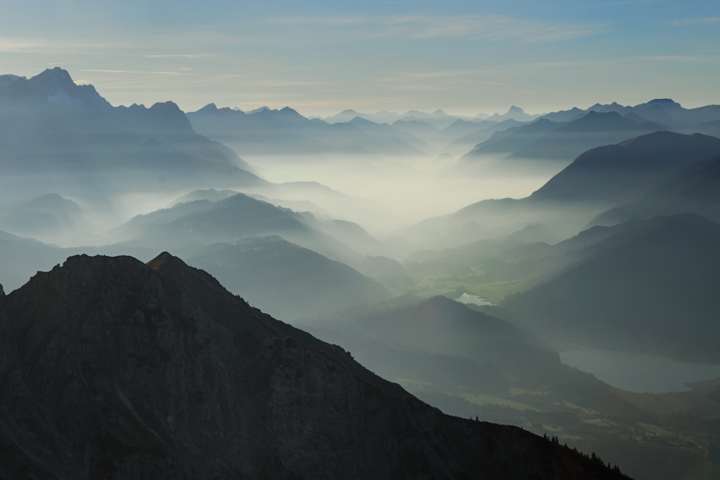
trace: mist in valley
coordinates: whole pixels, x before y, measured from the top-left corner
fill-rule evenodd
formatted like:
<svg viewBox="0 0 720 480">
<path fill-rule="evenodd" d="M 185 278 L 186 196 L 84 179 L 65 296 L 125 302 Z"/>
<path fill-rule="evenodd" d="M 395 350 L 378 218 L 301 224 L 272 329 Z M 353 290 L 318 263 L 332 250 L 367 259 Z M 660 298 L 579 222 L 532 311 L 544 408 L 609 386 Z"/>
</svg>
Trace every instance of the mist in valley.
<svg viewBox="0 0 720 480">
<path fill-rule="evenodd" d="M 334 155 L 323 158 L 313 155 L 294 157 L 248 157 L 248 161 L 267 179 L 277 183 L 301 181 L 316 181 L 351 198 L 347 205 L 335 205 L 331 203 L 319 206 L 335 216 L 357 221 L 379 236 L 387 236 L 425 219 L 450 213 L 478 200 L 509 197 L 516 198 L 527 196 L 553 176 L 555 171 L 535 169 L 504 172 L 500 169 L 488 169 L 469 176 L 457 170 L 456 159 L 433 156 L 394 157 L 387 155 L 368 156 L 354 155 L 350 156 Z"/>
</svg>

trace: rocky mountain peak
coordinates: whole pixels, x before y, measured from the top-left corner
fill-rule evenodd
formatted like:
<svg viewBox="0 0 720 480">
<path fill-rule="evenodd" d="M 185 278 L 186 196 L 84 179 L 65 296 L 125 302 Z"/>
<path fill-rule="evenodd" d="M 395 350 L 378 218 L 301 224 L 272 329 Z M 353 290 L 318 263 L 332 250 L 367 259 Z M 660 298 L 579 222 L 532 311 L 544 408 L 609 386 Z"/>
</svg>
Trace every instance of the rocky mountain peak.
<svg viewBox="0 0 720 480">
<path fill-rule="evenodd" d="M 6 383 L 0 391 L 0 411 L 13 411 L 12 421 L 3 423 L 0 440 L 3 450 L 0 477 L 155 479 L 303 478 L 412 479 L 427 476 L 438 479 L 483 478 L 611 479 L 624 477 L 570 450 L 519 429 L 446 416 L 360 366 L 346 352 L 259 312 L 223 289 L 212 277 L 165 252 L 147 264 L 130 257 L 75 256 L 3 298 L 0 313 L 0 375 Z"/>
<path fill-rule="evenodd" d="M 31 78 L 31 81 L 38 83 L 42 83 L 60 89 L 65 89 L 76 85 L 68 71 L 59 67 L 55 67 L 53 68 L 47 69 Z"/>
</svg>

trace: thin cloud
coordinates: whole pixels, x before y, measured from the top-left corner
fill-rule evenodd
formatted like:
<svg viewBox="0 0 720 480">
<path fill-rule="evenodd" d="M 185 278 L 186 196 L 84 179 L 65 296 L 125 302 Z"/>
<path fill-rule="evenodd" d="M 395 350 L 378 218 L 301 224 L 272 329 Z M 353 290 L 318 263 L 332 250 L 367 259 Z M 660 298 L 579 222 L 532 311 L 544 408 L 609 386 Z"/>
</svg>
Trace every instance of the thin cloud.
<svg viewBox="0 0 720 480">
<path fill-rule="evenodd" d="M 5 53 L 13 53 L 26 52 L 32 50 L 36 50 L 48 46 L 45 42 L 34 40 L 17 39 L 7 38 L 0 38 L 0 52 Z"/>
<path fill-rule="evenodd" d="M 55 39 L 37 38 L 18 38 L 0 37 L 0 53 L 40 53 L 44 54 L 49 52 L 66 54 L 69 52 L 73 53 L 88 52 L 102 52 L 110 49 L 129 48 L 129 44 L 124 43 L 84 42 L 69 42 Z"/>
<path fill-rule="evenodd" d="M 177 76 L 186 75 L 189 73 L 186 71 L 160 71 L 138 70 L 112 69 L 82 69 L 79 71 L 90 73 L 118 74 L 143 75 L 162 75 Z"/>
<path fill-rule="evenodd" d="M 144 55 L 145 58 L 150 59 L 196 59 L 212 57 L 217 55 L 210 53 L 156 53 L 154 54 L 148 54 Z"/>
<path fill-rule="evenodd" d="M 710 17 L 703 17 L 689 18 L 677 20 L 671 23 L 677 27 L 683 27 L 701 25 L 713 25 L 720 24 L 720 16 L 712 16 Z"/>
<path fill-rule="evenodd" d="M 439 16 L 409 15 L 411 16 L 400 16 L 310 17 L 306 16 L 292 17 L 276 17 L 268 20 L 271 22 L 290 26 L 336 28 L 341 28 L 346 32 L 358 33 L 368 37 L 399 37 L 420 40 L 426 39 L 463 38 L 471 37 L 487 40 L 514 40 L 531 42 L 540 41 L 555 41 L 568 40 L 593 35 L 605 30 L 604 26 L 555 23 L 544 22 L 499 15 Z"/>
</svg>

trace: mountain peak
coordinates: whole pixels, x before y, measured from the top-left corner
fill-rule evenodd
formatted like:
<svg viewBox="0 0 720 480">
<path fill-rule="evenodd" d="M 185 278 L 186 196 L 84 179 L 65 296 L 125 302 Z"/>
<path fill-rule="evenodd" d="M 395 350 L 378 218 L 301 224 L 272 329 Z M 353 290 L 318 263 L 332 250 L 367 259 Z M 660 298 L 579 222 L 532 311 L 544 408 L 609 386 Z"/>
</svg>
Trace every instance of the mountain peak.
<svg viewBox="0 0 720 480">
<path fill-rule="evenodd" d="M 92 85 L 76 85 L 68 71 L 59 67 L 54 67 L 43 71 L 36 75 L 29 78 L 13 76 L 4 76 L 4 80 L 0 82 L 0 87 L 9 89 L 1 94 L 9 97 L 14 102 L 21 103 L 29 101 L 53 104 L 58 106 L 88 108 L 95 110 L 104 110 L 112 107 L 95 89 Z"/>
<path fill-rule="evenodd" d="M 668 98 L 656 98 L 658 99 L 653 99 L 645 103 L 644 105 L 649 107 L 662 108 L 682 108 L 681 104 L 680 104 L 672 99 Z"/>
<path fill-rule="evenodd" d="M 518 113 L 526 113 L 523 108 L 520 107 L 515 105 L 513 105 L 508 109 L 507 114 Z"/>
<path fill-rule="evenodd" d="M 137 478 L 226 478 L 240 474 L 249 478 L 343 478 L 349 472 L 362 479 L 417 478 L 420 473 L 435 478 L 624 478 L 596 462 L 520 429 L 451 417 L 417 400 L 399 386 L 379 378 L 354 361 L 347 352 L 261 313 L 221 287 L 213 278 L 165 253 L 152 262 L 158 270 L 131 257 L 74 257 L 2 299 L 0 347 L 3 351 L 2 374 L 8 387 L 0 390 L 0 411 L 12 410 L 17 419 L 0 429 L 5 459 L 1 470 L 6 478 L 45 477 L 49 467 L 60 466 L 66 478 L 88 477 L 87 472 L 131 472 Z M 165 270 L 169 266 L 183 267 L 179 272 Z"/>
<path fill-rule="evenodd" d="M 214 113 L 218 111 L 218 108 L 216 104 L 212 102 L 208 104 L 199 109 L 196 113 Z"/>
<path fill-rule="evenodd" d="M 148 267 L 152 269 L 157 271 L 164 270 L 168 268 L 174 269 L 179 268 L 187 268 L 187 265 L 179 258 L 174 256 L 168 252 L 164 251 L 152 260 L 147 263 Z"/>
<path fill-rule="evenodd" d="M 59 87 L 76 86 L 69 72 L 63 68 L 57 67 L 47 69 L 31 78 L 31 81 L 53 84 Z"/>
<path fill-rule="evenodd" d="M 165 102 L 159 102 L 155 103 L 151 106 L 149 110 L 151 111 L 167 113 L 183 113 L 179 107 L 175 102 L 171 101 L 167 101 Z"/>
<path fill-rule="evenodd" d="M 279 113 L 290 116 L 302 117 L 302 115 L 296 110 L 288 106 L 286 106 L 279 110 Z"/>
</svg>

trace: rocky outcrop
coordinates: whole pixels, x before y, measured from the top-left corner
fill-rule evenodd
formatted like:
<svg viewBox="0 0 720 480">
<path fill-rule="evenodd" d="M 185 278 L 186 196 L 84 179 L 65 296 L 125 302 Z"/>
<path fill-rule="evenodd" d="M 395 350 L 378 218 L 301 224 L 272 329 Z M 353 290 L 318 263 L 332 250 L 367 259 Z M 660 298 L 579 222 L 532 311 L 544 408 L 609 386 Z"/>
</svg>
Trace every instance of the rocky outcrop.
<svg viewBox="0 0 720 480">
<path fill-rule="evenodd" d="M 111 479 L 463 479 L 467 478 L 538 479 L 591 479 L 622 478 L 598 463 L 520 429 L 450 417 L 412 397 L 400 387 L 378 377 L 355 362 L 348 353 L 266 315 L 224 290 L 214 278 L 165 253 L 146 265 L 130 257 L 72 257 L 51 272 L 37 274 L 28 284 L 3 298 L 0 309 L 0 478 Z"/>
</svg>

